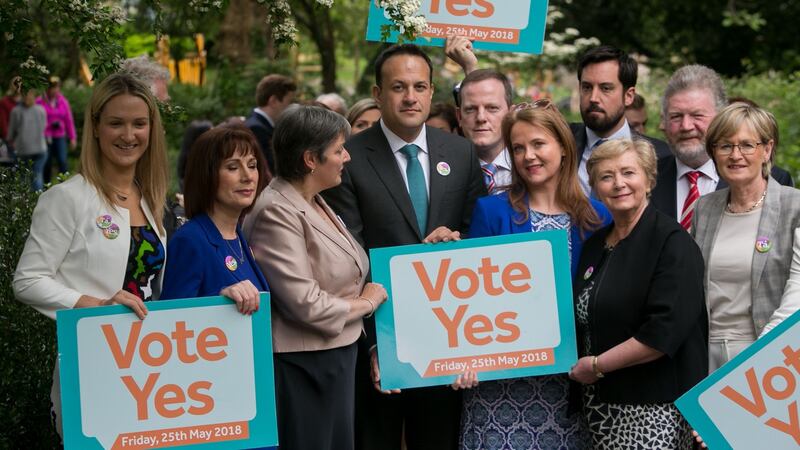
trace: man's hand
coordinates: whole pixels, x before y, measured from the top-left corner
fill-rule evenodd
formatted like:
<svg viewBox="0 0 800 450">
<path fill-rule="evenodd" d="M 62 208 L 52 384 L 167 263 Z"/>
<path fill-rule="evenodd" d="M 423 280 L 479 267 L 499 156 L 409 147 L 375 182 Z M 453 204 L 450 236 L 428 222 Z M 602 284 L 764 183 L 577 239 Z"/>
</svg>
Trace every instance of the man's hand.
<svg viewBox="0 0 800 450">
<path fill-rule="evenodd" d="M 467 75 L 478 68 L 478 61 L 473 49 L 472 41 L 463 36 L 451 36 L 446 37 L 445 50 L 446 55 L 460 66 L 462 67 L 465 75 Z"/>
</svg>

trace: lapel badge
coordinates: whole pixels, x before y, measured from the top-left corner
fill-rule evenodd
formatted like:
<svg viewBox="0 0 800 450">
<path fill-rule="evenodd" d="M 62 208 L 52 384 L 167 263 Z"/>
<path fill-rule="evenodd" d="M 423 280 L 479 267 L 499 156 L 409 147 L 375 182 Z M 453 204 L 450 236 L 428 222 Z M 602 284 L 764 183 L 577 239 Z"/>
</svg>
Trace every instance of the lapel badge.
<svg viewBox="0 0 800 450">
<path fill-rule="evenodd" d="M 452 170 L 447 162 L 442 161 L 437 164 L 436 168 L 438 173 L 443 176 L 448 176 Z"/>
<path fill-rule="evenodd" d="M 108 214 L 103 214 L 105 215 L 101 215 L 96 218 L 96 225 L 99 229 L 104 230 L 109 228 L 112 224 L 112 216 Z"/>
<path fill-rule="evenodd" d="M 592 275 L 594 271 L 594 267 L 593 266 L 589 266 L 583 276 L 584 280 L 588 280 Z"/>
<path fill-rule="evenodd" d="M 236 260 L 236 259 L 229 255 L 230 256 L 226 256 L 225 260 L 225 264 L 229 271 L 234 271 L 238 268 L 238 264 Z"/>
<path fill-rule="evenodd" d="M 771 241 L 766 236 L 761 236 L 757 238 L 755 246 L 756 250 L 761 253 L 766 253 L 771 249 L 772 245 Z"/>
<path fill-rule="evenodd" d="M 102 229 L 103 234 L 106 238 L 111 240 L 115 239 L 119 236 L 120 232 L 120 227 L 116 224 L 112 223 L 107 227 Z"/>
</svg>

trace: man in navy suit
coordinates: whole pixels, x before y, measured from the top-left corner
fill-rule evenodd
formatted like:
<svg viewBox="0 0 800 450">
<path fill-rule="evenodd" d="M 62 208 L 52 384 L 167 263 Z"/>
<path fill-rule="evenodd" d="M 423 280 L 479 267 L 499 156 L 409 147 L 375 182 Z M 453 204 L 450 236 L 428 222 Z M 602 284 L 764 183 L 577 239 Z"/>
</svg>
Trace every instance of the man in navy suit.
<svg viewBox="0 0 800 450">
<path fill-rule="evenodd" d="M 579 59 L 577 72 L 580 96 L 580 110 L 583 123 L 574 123 L 570 125 L 575 138 L 579 164 L 578 174 L 582 188 L 587 195 L 590 193 L 586 164 L 592 151 L 599 145 L 609 139 L 630 138 L 640 138 L 648 140 L 654 147 L 658 157 L 670 155 L 669 148 L 665 142 L 657 139 L 637 134 L 632 131 L 625 117 L 625 108 L 631 105 L 634 100 L 638 66 L 636 61 L 622 50 L 609 46 L 599 46 L 588 50 Z"/>
<path fill-rule="evenodd" d="M 667 84 L 662 102 L 662 122 L 672 153 L 659 159 L 657 184 L 652 193 L 651 201 L 656 208 L 679 221 L 688 213 L 685 203 L 694 182 L 700 196 L 728 186 L 724 180 L 720 179 L 713 162 L 707 153 L 705 139 L 707 128 L 718 112 L 728 105 L 728 101 L 723 82 L 717 73 L 708 67 L 696 64 L 681 67 L 673 74 Z M 771 175 L 782 185 L 794 186 L 789 172 L 773 166 Z"/>
<path fill-rule="evenodd" d="M 257 106 L 246 120 L 245 124 L 255 135 L 269 167 L 270 173 L 275 173 L 274 158 L 271 142 L 274 126 L 281 113 L 294 101 L 297 86 L 291 78 L 276 74 L 266 75 L 258 84 L 256 91 L 256 102 Z"/>
<path fill-rule="evenodd" d="M 432 64 L 427 55 L 416 45 L 406 44 L 388 47 L 375 61 L 376 84 L 372 92 L 381 110 L 382 120 L 344 143 L 352 158 L 343 171 L 341 185 L 322 194 L 356 239 L 367 249 L 456 239 L 467 231 L 476 199 L 487 194 L 474 146 L 466 139 L 425 125 L 433 95 Z M 412 389 L 390 395 L 379 393 L 372 385 L 379 387 L 379 373 L 374 346 L 374 323 L 367 323 L 368 341 L 362 342 L 356 376 L 356 449 L 399 450 L 404 432 L 407 448 L 445 450 L 457 448 L 462 395 L 446 386 Z"/>
</svg>

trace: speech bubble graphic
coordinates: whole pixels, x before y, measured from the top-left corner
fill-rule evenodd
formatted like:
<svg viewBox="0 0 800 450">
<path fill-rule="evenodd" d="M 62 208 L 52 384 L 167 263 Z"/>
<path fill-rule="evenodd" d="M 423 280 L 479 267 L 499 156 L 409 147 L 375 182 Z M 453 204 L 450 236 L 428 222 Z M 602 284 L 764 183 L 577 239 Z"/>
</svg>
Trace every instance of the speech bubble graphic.
<svg viewBox="0 0 800 450">
<path fill-rule="evenodd" d="M 561 341 L 554 269 L 551 243 L 543 240 L 493 246 L 490 258 L 482 247 L 449 251 L 445 256 L 437 252 L 392 257 L 390 262 L 392 297 L 397 355 L 399 361 L 411 364 L 419 376 L 429 376 L 431 363 L 438 360 L 449 360 L 448 366 L 440 369 L 445 372 L 463 371 L 465 362 L 456 360 L 466 357 L 473 359 L 482 355 L 510 355 L 518 353 L 520 358 L 532 358 L 525 352 L 556 348 Z M 503 365 L 503 360 L 491 359 L 484 363 L 488 370 L 493 363 Z M 518 336 L 513 341 L 514 329 L 518 330 Z M 553 363 L 550 355 L 551 361 L 537 361 L 543 364 Z M 536 328 L 522 325 L 536 323 Z"/>
<path fill-rule="evenodd" d="M 182 309 L 153 311 L 141 322 L 132 314 L 86 317 L 77 322 L 78 361 L 82 431 L 86 436 L 94 436 L 106 450 L 116 446 L 124 448 L 163 447 L 193 442 L 214 441 L 213 433 L 202 425 L 216 424 L 221 425 L 232 424 L 230 432 L 236 432 L 236 425 L 254 419 L 256 412 L 256 398 L 251 317 L 240 315 L 233 304 L 201 308 L 189 315 Z M 191 431 L 181 431 L 193 426 L 202 426 Z M 231 368 L 236 368 L 236 376 L 231 376 Z M 116 358 L 111 349 L 118 346 Z M 183 432 L 188 441 L 180 442 Z M 166 430 L 162 433 L 149 433 L 156 430 Z M 136 333 L 136 323 L 141 325 Z"/>
</svg>

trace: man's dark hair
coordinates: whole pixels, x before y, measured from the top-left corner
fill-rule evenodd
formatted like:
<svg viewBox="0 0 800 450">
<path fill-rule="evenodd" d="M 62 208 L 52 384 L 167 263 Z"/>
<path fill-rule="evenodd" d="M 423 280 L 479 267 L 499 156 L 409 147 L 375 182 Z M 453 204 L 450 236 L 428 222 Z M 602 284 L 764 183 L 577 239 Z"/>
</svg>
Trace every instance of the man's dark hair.
<svg viewBox="0 0 800 450">
<path fill-rule="evenodd" d="M 293 80 L 287 76 L 275 74 L 265 76 L 258 84 L 255 97 L 256 105 L 260 107 L 266 106 L 270 98 L 274 96 L 280 101 L 290 92 L 297 92 L 297 86 Z"/>
<path fill-rule="evenodd" d="M 636 86 L 638 73 L 638 66 L 636 61 L 626 53 L 620 49 L 606 45 L 590 48 L 579 58 L 577 72 L 578 82 L 582 81 L 582 74 L 584 69 L 589 65 L 610 61 L 616 61 L 618 64 L 618 78 L 622 85 L 624 90 Z"/>
<path fill-rule="evenodd" d="M 513 88 L 507 76 L 500 72 L 490 69 L 479 69 L 473 71 L 465 77 L 460 86 L 459 93 L 459 105 L 463 100 L 463 92 L 465 87 L 470 84 L 492 79 L 499 81 L 504 87 L 504 95 L 507 106 L 511 106 L 513 102 L 513 97 L 514 95 Z"/>
<path fill-rule="evenodd" d="M 385 62 L 392 57 L 402 55 L 416 56 L 424 59 L 428 66 L 429 70 L 429 81 L 432 85 L 432 80 L 433 70 L 432 63 L 429 57 L 419 46 L 412 44 L 397 44 L 383 50 L 377 58 L 374 65 L 376 86 L 380 88 L 382 87 L 382 68 Z"/>
</svg>

